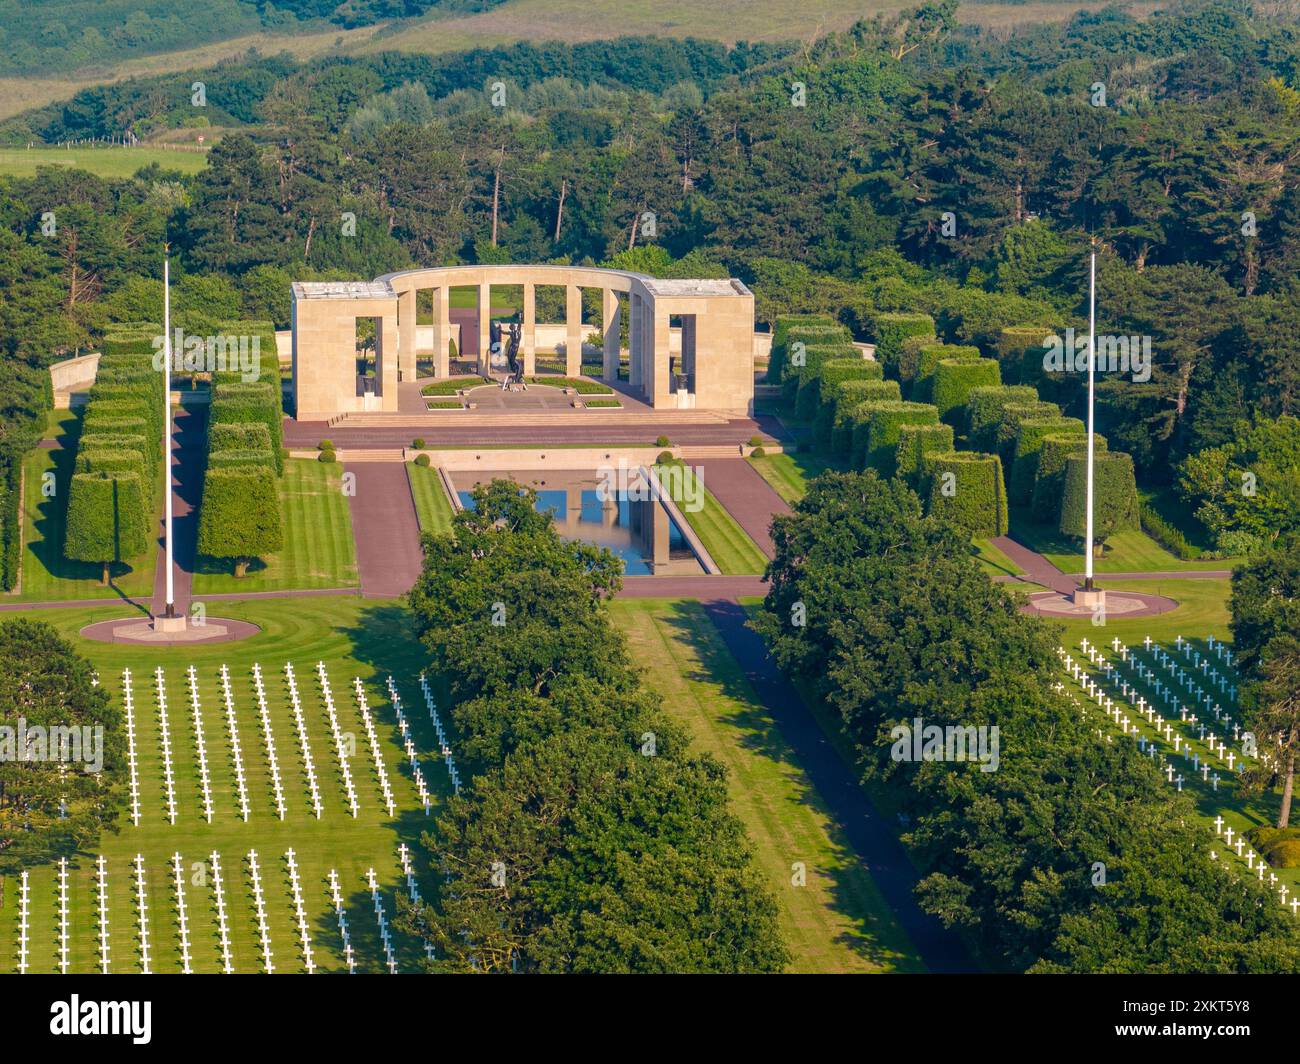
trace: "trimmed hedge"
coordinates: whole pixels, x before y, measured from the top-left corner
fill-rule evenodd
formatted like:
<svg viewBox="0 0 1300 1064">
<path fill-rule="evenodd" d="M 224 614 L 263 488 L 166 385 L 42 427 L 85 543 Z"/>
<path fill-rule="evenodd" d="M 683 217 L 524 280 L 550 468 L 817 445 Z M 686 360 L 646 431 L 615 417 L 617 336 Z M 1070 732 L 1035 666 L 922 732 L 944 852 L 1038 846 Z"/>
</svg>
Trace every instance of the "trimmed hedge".
<svg viewBox="0 0 1300 1064">
<path fill-rule="evenodd" d="M 271 436 L 265 424 L 258 422 L 236 423 L 211 424 L 208 433 L 208 447 L 210 451 L 261 450 L 272 450 Z"/>
<path fill-rule="evenodd" d="M 145 457 L 139 450 L 88 450 L 83 447 L 78 452 L 75 469 L 77 473 L 104 473 L 127 472 L 133 473 L 140 477 L 142 485 L 150 483 Z"/>
<path fill-rule="evenodd" d="M 107 565 L 139 556 L 147 550 L 148 537 L 144 490 L 138 475 L 130 472 L 74 473 L 69 490 L 65 537 L 65 556 L 71 560 L 104 564 L 107 576 Z"/>
<path fill-rule="evenodd" d="M 1041 375 L 1041 355 L 1044 339 L 1056 331 L 1054 327 L 1021 325 L 1005 327 L 1001 330 L 997 344 L 997 357 L 1002 369 L 1003 377 L 1009 381 L 1017 383 L 1032 381 Z M 1037 352 L 1039 371 L 1037 375 L 1025 376 L 1027 357 L 1030 351 Z"/>
<path fill-rule="evenodd" d="M 926 455 L 924 473 L 929 486 L 929 512 L 948 518 L 974 536 L 989 537 L 1005 534 L 1008 527 L 1008 510 L 1001 462 L 997 455 L 974 452 L 948 452 Z"/>
<path fill-rule="evenodd" d="M 805 349 L 812 346 L 843 345 L 851 343 L 851 335 L 846 327 L 833 321 L 828 324 L 791 325 L 782 334 L 779 348 L 774 342 L 773 355 L 769 362 L 768 380 L 783 384 L 802 367 L 793 365 L 791 361 L 792 349 L 795 344 L 802 343 Z M 774 363 L 779 376 L 773 381 L 773 367 Z"/>
<path fill-rule="evenodd" d="M 967 399 L 967 418 L 965 426 L 969 443 L 974 449 L 991 450 L 997 446 L 997 427 L 1001 421 L 1003 408 L 1012 403 L 1030 403 L 1038 401 L 1038 395 L 1032 387 L 1019 385 L 983 386 L 972 389 Z"/>
<path fill-rule="evenodd" d="M 853 453 L 853 434 L 861 405 L 865 402 L 887 400 L 900 401 L 901 397 L 899 383 L 895 380 L 867 380 L 846 382 L 840 385 L 830 435 L 830 448 L 833 453 L 848 456 Z"/>
<path fill-rule="evenodd" d="M 209 470 L 225 468 L 262 466 L 273 472 L 275 467 L 274 456 L 268 448 L 242 449 L 213 450 L 208 453 L 207 466 Z"/>
<path fill-rule="evenodd" d="M 964 418 L 967 399 L 974 388 L 998 386 L 1001 381 L 999 365 L 996 360 L 982 358 L 973 360 L 959 358 L 940 360 L 929 380 L 932 401 L 939 411 L 940 418 L 946 421 Z"/>
<path fill-rule="evenodd" d="M 799 417 L 820 422 L 825 418 L 826 433 L 828 437 L 839 385 L 850 380 L 880 380 L 883 376 L 882 367 L 877 363 L 862 359 L 855 351 L 853 356 L 830 359 L 820 364 L 815 378 L 804 379 L 799 386 L 796 403 L 796 413 Z"/>
<path fill-rule="evenodd" d="M 920 360 L 920 351 L 925 347 L 933 345 L 937 339 L 931 335 L 918 335 L 905 338 L 901 344 L 899 357 L 896 365 L 892 368 L 898 379 L 909 386 L 916 379 Z"/>
<path fill-rule="evenodd" d="M 1095 542 L 1099 545 L 1114 532 L 1138 529 L 1140 525 L 1138 501 L 1132 458 L 1125 452 L 1103 452 L 1094 455 L 1094 526 Z M 1086 532 L 1086 455 L 1069 455 L 1066 460 L 1059 529 L 1064 534 L 1083 538 Z"/>
<path fill-rule="evenodd" d="M 827 362 L 852 360 L 861 356 L 859 350 L 847 343 L 807 345 L 804 352 L 804 366 L 796 368 L 792 363 L 783 386 L 783 397 L 788 401 L 795 402 L 798 416 L 808 418 L 814 416 L 819 393 L 818 382 L 822 368 Z"/>
<path fill-rule="evenodd" d="M 82 428 L 83 437 L 98 435 L 138 436 L 146 442 L 143 452 L 149 464 L 149 474 L 157 468 L 162 456 L 162 427 L 160 422 L 149 422 L 142 418 L 107 418 L 85 421 Z"/>
<path fill-rule="evenodd" d="M 897 475 L 913 481 L 914 485 L 920 478 L 924 470 L 924 458 L 930 454 L 954 451 L 954 432 L 952 426 L 947 424 L 925 425 L 908 424 L 901 427 L 896 452 L 896 467 Z"/>
<path fill-rule="evenodd" d="M 928 314 L 883 313 L 876 316 L 875 323 L 876 357 L 886 368 L 898 375 L 904 340 L 910 337 L 932 337 L 936 335 L 934 319 Z"/>
<path fill-rule="evenodd" d="M 1038 470 L 1038 461 L 1043 438 L 1053 434 L 1081 434 L 1086 431 L 1083 422 L 1076 418 L 1064 417 L 1043 417 L 1023 420 L 1019 423 L 1008 484 L 1008 494 L 1013 505 L 1029 505 L 1032 500 L 1034 485 Z"/>
<path fill-rule="evenodd" d="M 893 476 L 895 472 L 895 460 L 900 428 L 906 424 L 938 424 L 938 411 L 933 405 L 899 401 L 879 401 L 863 405 L 867 416 L 854 429 L 854 466 L 860 469 L 874 469 L 883 476 Z"/>
<path fill-rule="evenodd" d="M 982 358 L 979 348 L 974 346 L 937 343 L 924 346 L 919 351 L 917 371 L 912 390 L 914 398 L 928 400 L 931 394 L 929 381 L 940 362 L 947 360 L 974 361 Z"/>
<path fill-rule="evenodd" d="M 22 538 L 20 533 L 21 487 L 21 476 L 22 460 L 20 455 L 0 457 L 0 535 L 3 539 L 3 562 L 0 566 L 0 583 L 5 591 L 12 590 L 17 586 L 21 563 Z"/>
<path fill-rule="evenodd" d="M 1012 457 L 1021 422 L 1028 420 L 1062 416 L 1060 408 L 1054 404 L 1039 401 L 1022 403 L 1011 403 L 1003 406 L 996 434 L 996 450 L 1005 463 L 1009 463 Z"/>
<path fill-rule="evenodd" d="M 282 413 L 278 386 L 261 381 L 251 384 L 221 383 L 214 385 L 214 396 L 209 409 L 209 425 L 255 423 L 265 424 L 271 439 L 272 455 L 277 475 L 283 472 L 282 445 Z"/>
<path fill-rule="evenodd" d="M 1037 468 L 1031 500 L 1031 512 L 1036 520 L 1059 525 L 1062 494 L 1066 461 L 1071 455 L 1086 453 L 1087 440 L 1084 430 L 1075 433 L 1051 434 L 1044 437 L 1038 455 Z M 1107 440 L 1098 434 L 1095 438 L 1095 451 L 1100 452 L 1108 450 Z"/>
<path fill-rule="evenodd" d="M 283 526 L 275 473 L 268 467 L 247 466 L 240 468 L 210 468 L 205 477 L 200 508 L 197 549 L 201 555 L 234 561 L 236 574 L 242 576 L 249 561 L 280 550 L 283 545 Z"/>
</svg>

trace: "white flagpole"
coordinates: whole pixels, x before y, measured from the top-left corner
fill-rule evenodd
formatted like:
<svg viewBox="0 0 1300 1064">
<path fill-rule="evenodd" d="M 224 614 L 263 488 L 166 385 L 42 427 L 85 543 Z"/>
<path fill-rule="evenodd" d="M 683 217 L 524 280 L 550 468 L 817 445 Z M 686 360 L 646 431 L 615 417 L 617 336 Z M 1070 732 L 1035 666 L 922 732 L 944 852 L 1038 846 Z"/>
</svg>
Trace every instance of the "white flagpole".
<svg viewBox="0 0 1300 1064">
<path fill-rule="evenodd" d="M 171 339 L 169 286 L 169 259 L 165 247 L 164 270 L 164 431 L 163 443 L 164 463 L 166 595 L 165 617 L 174 617 L 173 531 L 172 452 L 171 438 L 172 426 L 170 407 L 172 346 Z"/>
<path fill-rule="evenodd" d="M 1090 275 L 1090 317 L 1088 375 L 1087 434 L 1086 510 L 1085 590 L 1093 590 L 1094 495 L 1094 381 L 1096 346 L 1096 317 L 1095 284 L 1096 255 L 1094 251 L 1091 256 Z"/>
</svg>

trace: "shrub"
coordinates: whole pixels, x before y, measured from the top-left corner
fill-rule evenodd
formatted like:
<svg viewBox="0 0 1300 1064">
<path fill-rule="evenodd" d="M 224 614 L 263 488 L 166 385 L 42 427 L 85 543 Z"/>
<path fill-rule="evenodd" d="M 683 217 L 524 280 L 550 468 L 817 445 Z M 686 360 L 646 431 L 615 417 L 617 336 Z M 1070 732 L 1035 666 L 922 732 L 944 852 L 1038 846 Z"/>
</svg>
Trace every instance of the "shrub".
<svg viewBox="0 0 1300 1064">
<path fill-rule="evenodd" d="M 946 360 L 975 361 L 982 357 L 978 348 L 973 346 L 954 345 L 939 343 L 933 343 L 922 347 L 919 352 L 916 376 L 913 382 L 912 395 L 918 401 L 928 401 L 932 394 L 931 379 L 939 363 Z"/>
<path fill-rule="evenodd" d="M 427 468 L 431 465 L 431 460 L 429 455 L 421 452 L 415 459 L 415 463 L 419 466 Z"/>
<path fill-rule="evenodd" d="M 817 420 L 826 407 L 830 407 L 832 418 L 835 398 L 840 385 L 851 380 L 878 380 L 883 378 L 883 371 L 878 363 L 867 361 L 859 357 L 829 359 L 821 364 L 814 376 L 799 382 L 795 413 L 801 418 Z M 829 434 L 829 419 L 827 425 L 827 437 Z"/>
<path fill-rule="evenodd" d="M 907 402 L 882 401 L 873 403 L 867 413 L 863 443 L 861 468 L 874 469 L 883 476 L 894 476 L 896 451 L 901 426 L 905 424 L 938 424 L 938 411 L 932 405 Z M 858 437 L 855 429 L 854 450 L 856 459 L 858 452 Z"/>
<path fill-rule="evenodd" d="M 1017 383 L 1035 380 L 1041 373 L 1041 356 L 1044 339 L 1054 332 L 1053 328 L 1029 325 L 1006 326 L 1001 330 L 997 345 L 997 357 L 1002 369 L 1003 378 Z M 1038 375 L 1025 377 L 1024 369 L 1028 366 L 1026 354 L 1031 351 L 1037 352 Z"/>
<path fill-rule="evenodd" d="M 919 480 L 924 470 L 924 459 L 928 454 L 948 452 L 954 450 L 954 432 L 952 426 L 947 424 L 924 425 L 908 424 L 900 427 L 895 463 L 897 475 L 915 481 Z"/>
<path fill-rule="evenodd" d="M 830 449 L 833 453 L 850 456 L 853 450 L 853 433 L 859 406 L 865 401 L 884 400 L 901 400 L 900 386 L 897 380 L 867 380 L 843 382 L 838 388 L 828 441 Z"/>
<path fill-rule="evenodd" d="M 671 451 L 664 450 L 656 458 L 656 464 L 659 465 L 669 464 L 674 461 L 674 457 Z"/>
<path fill-rule="evenodd" d="M 831 345 L 850 345 L 851 335 L 843 325 L 834 322 L 830 324 L 815 324 L 792 326 L 783 333 L 783 341 L 779 349 L 774 347 L 768 375 L 772 377 L 772 361 L 777 364 L 780 378 L 774 382 L 783 385 L 806 363 L 795 358 L 798 350 L 797 345 L 802 345 L 805 352 L 808 347 Z"/>
<path fill-rule="evenodd" d="M 762 436 L 755 434 L 749 438 L 748 445 L 752 447 L 758 447 L 763 445 L 765 441 Z"/>
<path fill-rule="evenodd" d="M 1021 422 L 1034 419 L 1061 416 L 1061 409 L 1054 404 L 1037 401 L 1026 403 L 1010 403 L 1003 406 L 996 433 L 996 449 L 1005 464 L 1011 461 Z"/>
<path fill-rule="evenodd" d="M 412 442 L 412 449 L 419 450 L 423 450 L 427 444 L 424 438 L 416 437 Z"/>
<path fill-rule="evenodd" d="M 236 576 L 243 577 L 251 560 L 279 550 L 283 544 L 283 528 L 275 474 L 268 468 L 246 467 L 210 469 L 205 477 L 200 508 L 197 550 L 204 556 L 232 560 Z"/>
<path fill-rule="evenodd" d="M 1144 502 L 1140 502 L 1139 507 L 1140 526 L 1144 532 L 1163 547 L 1183 560 L 1195 560 L 1202 557 L 1203 552 L 1190 543 L 1180 529 L 1165 519 L 1152 507 Z"/>
<path fill-rule="evenodd" d="M 282 473 L 283 464 L 280 454 L 282 446 L 282 411 L 278 387 L 263 381 L 249 384 L 223 382 L 214 386 L 213 398 L 209 408 L 209 424 L 258 422 L 266 425 L 272 444 L 272 452 L 276 465 L 276 474 Z"/>
<path fill-rule="evenodd" d="M 148 518 L 145 507 L 143 486 L 137 474 L 128 472 L 75 473 L 70 484 L 65 537 L 65 554 L 70 560 L 101 563 L 103 567 L 103 582 L 107 584 L 111 564 L 139 556 L 146 551 Z"/>
<path fill-rule="evenodd" d="M 325 451 L 332 451 L 335 449 L 335 445 L 331 439 L 322 439 L 318 444 L 318 450 Z"/>
<path fill-rule="evenodd" d="M 332 464 L 337 462 L 337 454 L 332 450 L 322 450 L 318 455 L 318 462 L 325 464 Z"/>
<path fill-rule="evenodd" d="M 967 400 L 967 412 L 966 429 L 970 446 L 989 451 L 997 446 L 997 427 L 1001 420 L 1003 408 L 1012 403 L 1020 404 L 1038 402 L 1038 395 L 1032 387 L 1016 385 L 1004 386 L 982 386 L 972 389 Z"/>
<path fill-rule="evenodd" d="M 996 386 L 1000 384 L 1000 372 L 998 362 L 990 359 L 973 359 L 960 358 L 940 360 L 929 380 L 932 401 L 939 411 L 940 419 L 951 422 L 964 418 L 967 399 L 973 388 Z"/>
<path fill-rule="evenodd" d="M 987 537 L 1005 534 L 1008 526 L 1008 510 L 1001 463 L 997 455 L 974 452 L 948 452 L 926 455 L 923 475 L 929 486 L 929 512 L 945 517 L 966 530 L 973 536 Z"/>
<path fill-rule="evenodd" d="M 89 436 L 114 435 L 138 437 L 144 441 L 142 452 L 149 464 L 150 471 L 156 468 L 162 456 L 162 429 L 160 423 L 151 423 L 142 418 L 101 418 L 83 424 L 83 439 Z"/>
<path fill-rule="evenodd" d="M 818 397 L 817 384 L 823 366 L 832 361 L 861 361 L 859 350 L 847 343 L 809 345 L 803 350 L 802 365 L 796 366 L 793 361 L 789 364 L 786 377 L 782 386 L 782 396 L 788 402 L 796 402 L 796 413 L 803 417 L 811 417 L 815 411 Z M 797 353 L 791 352 L 792 360 Z"/>
<path fill-rule="evenodd" d="M 139 450 L 88 450 L 84 447 L 79 449 L 76 464 L 76 473 L 106 473 L 127 472 L 137 474 L 142 485 L 150 484 L 145 457 Z"/>
<path fill-rule="evenodd" d="M 1098 550 L 1108 537 L 1118 531 L 1138 529 L 1139 525 L 1137 494 L 1131 455 L 1121 452 L 1103 452 L 1094 455 L 1094 527 L 1095 543 Z M 1084 537 L 1086 530 L 1086 456 L 1072 454 L 1066 460 L 1059 529 L 1063 534 Z"/>
<path fill-rule="evenodd" d="M 1077 418 L 1059 417 L 1046 417 L 1021 420 L 1018 427 L 1008 485 L 1008 495 L 1013 505 L 1028 505 L 1032 502 L 1033 490 L 1039 466 L 1039 456 L 1044 438 L 1050 434 L 1081 435 L 1085 434 L 1085 425 Z"/>
<path fill-rule="evenodd" d="M 253 422 L 251 423 L 236 423 L 216 424 L 209 427 L 207 443 L 209 451 L 254 450 L 272 450 L 272 444 L 269 432 L 263 423 Z"/>
<path fill-rule="evenodd" d="M 891 370 L 899 381 L 909 386 L 916 378 L 919 369 L 921 349 L 931 346 L 937 341 L 933 335 L 916 335 L 907 337 L 902 343 L 898 360 Z"/>
<path fill-rule="evenodd" d="M 1050 434 L 1044 437 L 1038 455 L 1036 472 L 1031 502 L 1031 511 L 1035 520 L 1059 524 L 1061 502 L 1066 462 L 1067 458 L 1073 455 L 1086 453 L 1087 439 L 1083 432 L 1077 431 L 1072 433 Z M 1095 436 L 1095 450 L 1100 452 L 1108 450 L 1106 438 Z"/>
<path fill-rule="evenodd" d="M 263 467 L 274 472 L 274 457 L 269 449 L 242 449 L 238 450 L 210 451 L 208 455 L 207 464 L 208 469 L 243 467 Z"/>
<path fill-rule="evenodd" d="M 898 374 L 903 344 L 908 337 L 935 337 L 934 320 L 927 314 L 883 313 L 876 316 L 875 325 L 876 357 L 883 366 Z"/>
<path fill-rule="evenodd" d="M 1292 838 L 1285 838 L 1277 841 L 1264 851 L 1264 855 L 1271 866 L 1281 868 L 1293 868 L 1300 867 L 1300 839 Z"/>
<path fill-rule="evenodd" d="M 657 437 L 654 444 L 656 447 L 665 448 L 672 446 L 670 439 L 665 435 L 661 435 Z"/>
<path fill-rule="evenodd" d="M 763 446 L 755 446 L 751 452 L 751 457 L 760 458 L 765 457 L 766 452 Z"/>
</svg>

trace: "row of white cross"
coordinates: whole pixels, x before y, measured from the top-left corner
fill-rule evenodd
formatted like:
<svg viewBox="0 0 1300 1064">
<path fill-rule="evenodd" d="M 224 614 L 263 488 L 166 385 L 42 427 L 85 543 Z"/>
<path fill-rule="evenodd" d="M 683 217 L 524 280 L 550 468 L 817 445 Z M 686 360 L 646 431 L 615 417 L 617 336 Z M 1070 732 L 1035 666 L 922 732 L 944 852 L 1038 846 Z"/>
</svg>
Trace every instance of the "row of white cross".
<svg viewBox="0 0 1300 1064">
<path fill-rule="evenodd" d="M 404 842 L 399 845 L 399 859 L 402 871 L 405 876 L 408 896 L 413 905 L 418 906 L 422 904 L 422 900 L 409 849 Z M 434 959 L 434 948 L 431 942 L 425 941 L 425 954 L 430 961 Z"/>
<path fill-rule="evenodd" d="M 210 824 L 213 818 L 213 805 L 210 782 L 210 777 L 197 679 L 195 668 L 192 664 L 187 671 L 187 680 L 195 737 L 195 743 L 200 777 L 201 793 L 205 819 Z"/>
<path fill-rule="evenodd" d="M 348 748 L 338 722 L 335 706 L 328 676 L 323 663 L 318 661 L 317 668 L 318 680 L 325 703 L 327 716 L 335 746 L 348 803 L 352 815 L 355 819 L 359 813 L 359 806 L 353 782 L 348 759 Z"/>
<path fill-rule="evenodd" d="M 383 798 L 388 815 L 392 817 L 396 815 L 396 807 L 373 720 L 360 678 L 354 678 L 354 691 L 359 710 L 367 736 Z"/>
<path fill-rule="evenodd" d="M 329 872 L 329 882 L 331 897 L 338 923 L 341 938 L 343 946 L 344 958 L 350 974 L 355 974 L 356 964 L 354 951 L 351 943 L 343 901 L 338 878 L 337 871 L 332 868 Z"/>
<path fill-rule="evenodd" d="M 61 973 L 66 974 L 68 970 L 69 958 L 69 948 L 68 889 L 67 859 L 60 856 L 57 875 L 58 883 L 58 909 L 59 919 L 58 930 L 60 959 L 59 964 Z"/>
<path fill-rule="evenodd" d="M 390 974 L 397 974 L 397 963 L 383 902 L 379 892 L 378 885 L 374 869 L 370 868 L 367 874 L 367 880 L 373 902 L 382 945 L 384 950 L 387 968 Z"/>
<path fill-rule="evenodd" d="M 173 881 L 176 898 L 179 936 L 183 974 L 192 974 L 187 908 L 185 897 L 181 856 L 178 852 L 173 854 L 172 863 Z"/>
<path fill-rule="evenodd" d="M 255 692 L 271 776 L 273 792 L 278 818 L 283 821 L 286 813 L 286 808 L 277 753 L 260 665 L 255 662 L 252 667 L 252 672 Z"/>
<path fill-rule="evenodd" d="M 285 855 L 290 882 L 291 894 L 305 967 L 308 974 L 315 974 L 315 964 L 306 915 L 306 911 L 294 852 L 291 847 Z"/>
<path fill-rule="evenodd" d="M 235 775 L 242 820 L 249 821 L 249 806 L 246 781 L 233 698 L 227 666 L 223 663 L 220 668 L 219 674 L 229 733 Z"/>
<path fill-rule="evenodd" d="M 141 969 L 144 974 L 151 974 L 147 893 L 144 874 L 144 861 L 142 855 L 137 854 L 133 863 L 135 875 L 137 915 Z"/>
<path fill-rule="evenodd" d="M 285 672 L 292 713 L 313 809 L 316 820 L 321 818 L 323 809 L 314 762 L 310 747 L 294 670 L 291 663 L 285 662 Z"/>
<path fill-rule="evenodd" d="M 426 816 L 430 815 L 432 804 L 432 798 L 420 765 L 418 753 L 411 735 L 410 725 L 403 711 L 400 695 L 391 676 L 386 680 L 390 699 L 393 705 L 399 729 L 403 739 L 404 748 L 421 803 Z"/>
<path fill-rule="evenodd" d="M 459 794 L 461 787 L 460 779 L 451 748 L 441 720 L 438 714 L 429 682 L 422 672 L 419 676 L 419 681 L 429 714 L 437 734 L 441 753 L 446 764 L 453 787 L 454 793 Z M 390 691 L 394 690 L 391 677 L 389 677 Z"/>
<path fill-rule="evenodd" d="M 1263 884 L 1266 871 L 1268 872 L 1268 884 L 1278 890 L 1281 904 L 1290 907 L 1293 915 L 1300 915 L 1300 892 L 1288 902 L 1287 897 L 1291 890 L 1284 884 L 1280 884 L 1276 874 L 1267 870 L 1267 862 L 1263 857 L 1255 854 L 1253 850 L 1246 846 L 1244 833 L 1239 834 L 1230 826 L 1225 827 L 1225 820 L 1220 814 L 1215 820 L 1216 835 L 1224 840 L 1227 848 L 1246 861 L 1248 870 L 1256 872 L 1258 880 Z M 1237 834 L 1237 840 L 1234 848 L 1233 835 Z M 1246 852 L 1243 856 L 1243 848 Z"/>
<path fill-rule="evenodd" d="M 126 668 L 123 672 L 123 695 L 126 731 L 128 748 L 129 792 L 133 825 L 138 826 L 140 821 L 140 807 L 138 765 L 137 758 L 132 681 L 130 669 Z"/>
<path fill-rule="evenodd" d="M 28 967 L 29 948 L 28 950 L 30 905 L 29 890 L 29 873 L 25 870 L 20 872 L 19 886 L 18 959 L 18 968 L 19 974 L 25 974 Z"/>
<path fill-rule="evenodd" d="M 256 850 L 250 850 L 248 856 L 250 877 L 253 891 L 259 938 L 263 959 L 263 970 L 270 975 L 275 970 L 264 901 Z"/>
<path fill-rule="evenodd" d="M 164 674 L 162 668 L 158 667 L 155 672 L 155 684 L 159 715 L 160 740 L 163 762 L 164 785 L 169 823 L 174 825 L 176 821 L 175 785 Z"/>
</svg>

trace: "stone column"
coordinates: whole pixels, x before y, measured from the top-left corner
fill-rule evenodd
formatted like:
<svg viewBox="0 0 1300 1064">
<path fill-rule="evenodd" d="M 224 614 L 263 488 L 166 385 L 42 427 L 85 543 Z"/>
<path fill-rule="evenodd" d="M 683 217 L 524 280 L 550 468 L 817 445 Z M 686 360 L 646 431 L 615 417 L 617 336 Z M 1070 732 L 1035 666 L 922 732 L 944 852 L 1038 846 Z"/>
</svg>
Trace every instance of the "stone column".
<svg viewBox="0 0 1300 1064">
<path fill-rule="evenodd" d="M 484 376 L 491 376 L 490 328 L 491 318 L 491 283 L 483 282 L 478 287 L 478 372 Z"/>
<path fill-rule="evenodd" d="M 603 352 L 602 379 L 607 382 L 617 381 L 620 355 L 620 305 L 617 292 L 608 288 L 603 290 L 602 320 L 603 336 Z"/>
<path fill-rule="evenodd" d="M 570 284 L 566 286 L 566 377 L 577 377 L 581 375 L 582 335 L 582 292 L 579 286 Z"/>
<path fill-rule="evenodd" d="M 634 392 L 640 389 L 640 378 L 641 340 L 640 333 L 641 311 L 641 298 L 636 292 L 630 292 L 628 304 L 629 312 L 629 386 Z"/>
<path fill-rule="evenodd" d="M 446 284 L 434 290 L 433 305 L 433 371 L 436 377 L 445 379 L 450 375 L 449 362 L 449 346 L 451 334 L 449 298 L 450 289 Z"/>
<path fill-rule="evenodd" d="M 417 323 L 417 291 L 413 289 L 398 294 L 398 376 L 401 381 L 414 381 L 417 375 L 416 335 Z"/>
<path fill-rule="evenodd" d="M 670 394 L 669 368 L 671 331 L 669 325 L 669 315 L 666 310 L 662 313 L 656 310 L 650 317 L 652 334 L 650 345 L 652 351 L 648 390 L 652 396 L 652 405 L 658 408 L 675 406 L 676 398 Z"/>
<path fill-rule="evenodd" d="M 376 390 L 381 398 L 381 409 L 385 411 L 397 411 L 399 407 L 397 382 L 398 378 L 398 358 L 394 356 L 400 350 L 399 328 L 396 314 L 387 314 L 375 320 L 376 330 Z"/>
<path fill-rule="evenodd" d="M 536 327 L 535 284 L 526 281 L 523 286 L 523 302 L 521 340 L 521 347 L 523 359 L 523 372 L 526 377 L 536 376 Z"/>
</svg>

